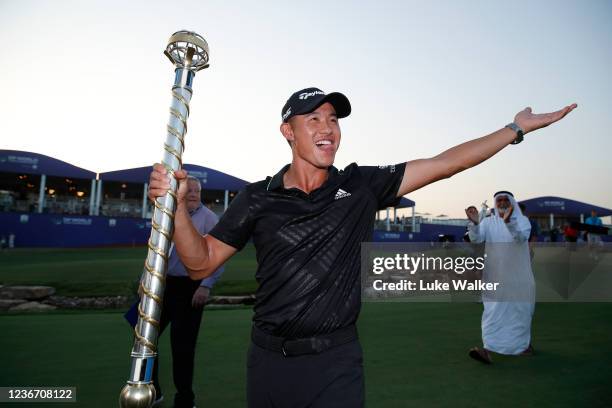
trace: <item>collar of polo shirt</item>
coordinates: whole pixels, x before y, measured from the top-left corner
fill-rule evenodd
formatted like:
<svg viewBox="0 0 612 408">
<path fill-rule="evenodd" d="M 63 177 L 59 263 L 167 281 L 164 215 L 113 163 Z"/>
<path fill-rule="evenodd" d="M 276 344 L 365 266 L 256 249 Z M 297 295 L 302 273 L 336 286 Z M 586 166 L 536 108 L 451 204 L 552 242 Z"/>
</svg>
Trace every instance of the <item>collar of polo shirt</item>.
<svg viewBox="0 0 612 408">
<path fill-rule="evenodd" d="M 286 164 L 280 171 L 270 178 L 269 178 L 266 190 L 271 191 L 279 189 L 284 188 L 283 181 L 283 177 L 286 172 L 289 168 L 291 164 Z M 341 173 L 338 169 L 333 166 L 328 167 L 328 178 L 323 185 L 327 183 L 335 176 Z"/>
</svg>

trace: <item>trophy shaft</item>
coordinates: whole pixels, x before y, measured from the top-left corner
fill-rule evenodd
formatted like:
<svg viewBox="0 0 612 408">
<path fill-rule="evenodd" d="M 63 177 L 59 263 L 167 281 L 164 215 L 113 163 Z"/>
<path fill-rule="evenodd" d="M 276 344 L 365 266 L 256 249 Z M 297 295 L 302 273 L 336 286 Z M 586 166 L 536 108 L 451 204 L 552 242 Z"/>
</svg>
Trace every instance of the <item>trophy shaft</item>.
<svg viewBox="0 0 612 408">
<path fill-rule="evenodd" d="M 166 167 L 170 180 L 170 188 L 166 195 L 155 200 L 155 208 L 152 218 L 152 226 L 144 268 L 140 281 L 139 292 L 141 298 L 138 308 L 138 321 L 134 329 L 135 339 L 131 354 L 132 362 L 129 380 L 120 395 L 120 407 L 126 408 L 139 407 L 150 407 L 155 399 L 155 391 L 152 384 L 153 365 L 157 354 L 157 345 L 168 261 L 174 226 L 174 216 L 178 202 L 177 198 L 178 182 L 174 173 L 182 168 L 182 155 L 185 148 L 185 136 L 187 132 L 187 120 L 189 116 L 189 105 L 192 94 L 192 84 L 195 72 L 208 66 L 208 45 L 202 37 L 194 33 L 182 31 L 173 34 L 167 47 L 165 53 L 175 65 L 175 76 L 162 163 Z"/>
<path fill-rule="evenodd" d="M 173 220 L 176 209 L 176 193 L 178 185 L 173 173 L 182 168 L 182 153 L 184 149 L 184 137 L 187 131 L 187 120 L 189 113 L 189 103 L 191 99 L 191 89 L 184 80 L 189 78 L 189 86 L 194 75 L 178 74 L 185 69 L 178 68 L 175 77 L 175 82 L 172 92 L 172 99 L 162 162 L 170 174 L 170 191 L 163 197 L 157 198 L 152 220 L 152 227 L 150 239 L 148 244 L 149 248 L 141 281 L 141 290 L 145 295 L 142 299 L 140 307 L 142 312 L 135 330 L 145 341 L 135 342 L 133 354 L 144 355 L 154 355 L 156 351 L 152 344 L 156 343 L 159 329 L 158 324 L 161 314 L 161 300 L 163 299 L 164 283 L 171 240 L 174 224 Z"/>
</svg>

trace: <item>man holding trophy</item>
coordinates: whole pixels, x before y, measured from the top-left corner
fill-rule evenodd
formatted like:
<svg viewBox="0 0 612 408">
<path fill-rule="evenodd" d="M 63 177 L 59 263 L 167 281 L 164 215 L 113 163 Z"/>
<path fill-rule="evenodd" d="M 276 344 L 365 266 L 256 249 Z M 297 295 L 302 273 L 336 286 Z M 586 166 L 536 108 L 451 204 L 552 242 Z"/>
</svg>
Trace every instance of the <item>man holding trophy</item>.
<svg viewBox="0 0 612 408">
<path fill-rule="evenodd" d="M 342 93 L 326 94 L 318 88 L 307 88 L 293 94 L 282 109 L 280 131 L 291 147 L 292 161 L 273 176 L 250 185 L 235 198 L 219 222 L 208 235 L 201 236 L 192 226 L 185 202 L 186 184 L 184 171 L 175 171 L 174 175 L 179 182 L 173 239 L 179 255 L 192 279 L 207 278 L 252 238 L 257 254 L 258 266 L 256 277 L 258 284 L 250 347 L 247 360 L 247 395 L 249 407 L 355 407 L 364 405 L 364 382 L 361 350 L 355 325 L 360 309 L 360 243 L 371 239 L 376 211 L 392 205 L 405 194 L 479 164 L 510 144 L 517 144 L 523 140 L 523 135 L 558 121 L 575 108 L 575 103 L 550 114 L 533 114 L 529 107 L 517 114 L 512 123 L 488 135 L 456 146 L 434 157 L 387 166 L 359 166 L 353 163 L 341 170 L 332 166 L 341 138 L 339 119 L 349 116 L 352 106 Z M 153 200 L 166 194 L 172 185 L 166 167 L 156 163 L 150 177 L 149 197 Z"/>
</svg>

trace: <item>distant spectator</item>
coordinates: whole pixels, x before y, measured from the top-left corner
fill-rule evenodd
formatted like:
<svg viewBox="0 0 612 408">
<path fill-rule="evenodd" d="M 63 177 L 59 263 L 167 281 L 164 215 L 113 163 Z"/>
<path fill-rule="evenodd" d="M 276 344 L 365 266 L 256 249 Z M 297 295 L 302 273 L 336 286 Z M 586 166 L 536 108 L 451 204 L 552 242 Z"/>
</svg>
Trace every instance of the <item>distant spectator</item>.
<svg viewBox="0 0 612 408">
<path fill-rule="evenodd" d="M 587 240 L 590 253 L 598 246 L 602 244 L 601 234 L 589 231 L 587 233 Z M 601 220 L 597 215 L 596 210 L 591 210 L 591 217 L 587 218 L 584 224 L 600 227 L 604 226 Z M 597 255 L 594 256 L 597 258 Z"/>
<path fill-rule="evenodd" d="M 566 223 L 563 230 L 564 236 L 566 242 L 571 242 L 575 243 L 577 241 L 578 235 L 578 230 L 572 227 L 571 223 Z"/>
<path fill-rule="evenodd" d="M 591 211 L 591 215 L 585 222 L 586 224 L 596 226 L 603 226 L 603 224 L 601 220 L 597 215 L 596 209 Z M 600 234 L 589 232 L 587 236 L 588 242 L 591 243 L 596 243 L 601 242 L 601 238 Z"/>
<path fill-rule="evenodd" d="M 574 228 L 571 224 L 566 222 L 563 229 L 563 232 L 567 248 L 570 250 L 575 250 L 578 236 L 579 233 L 577 229 Z"/>
<path fill-rule="evenodd" d="M 466 226 L 466 230 L 462 238 L 463 243 L 464 242 L 471 242 L 469 235 L 469 223 L 470 221 L 468 217 L 468 225 Z M 472 205 L 467 208 L 466 207 L 466 211 L 478 213 L 478 211 L 476 207 Z M 479 222 L 482 221 L 483 216 L 482 216 L 480 217 L 479 218 Z"/>
<path fill-rule="evenodd" d="M 530 234 L 528 239 L 530 256 L 532 260 L 535 254 L 534 248 L 535 244 L 538 240 L 538 236 L 540 232 L 540 228 L 536 220 L 531 219 L 526 211 L 526 206 L 522 203 L 518 203 L 519 207 L 524 215 L 528 218 L 531 228 Z"/>
<path fill-rule="evenodd" d="M 538 240 L 538 235 L 541 233 L 540 228 L 536 220 L 534 220 L 530 218 L 525 205 L 523 203 L 519 203 L 519 207 L 520 207 L 523 214 L 524 215 L 528 218 L 531 226 L 531 231 L 530 233 L 529 242 L 537 242 Z"/>
<path fill-rule="evenodd" d="M 559 232 L 557 228 L 553 226 L 549 232 L 550 238 L 550 242 L 557 242 Z"/>
</svg>

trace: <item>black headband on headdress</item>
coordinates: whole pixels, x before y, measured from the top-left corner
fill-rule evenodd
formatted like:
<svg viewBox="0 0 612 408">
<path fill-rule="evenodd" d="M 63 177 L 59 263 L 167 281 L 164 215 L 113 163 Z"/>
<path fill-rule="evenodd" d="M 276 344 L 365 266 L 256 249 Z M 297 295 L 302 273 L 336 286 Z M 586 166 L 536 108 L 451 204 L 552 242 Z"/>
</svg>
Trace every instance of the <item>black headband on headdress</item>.
<svg viewBox="0 0 612 408">
<path fill-rule="evenodd" d="M 494 196 L 495 198 L 498 195 L 503 194 L 508 195 L 514 198 L 513 194 L 511 192 L 507 191 L 499 191 L 495 193 Z"/>
</svg>

